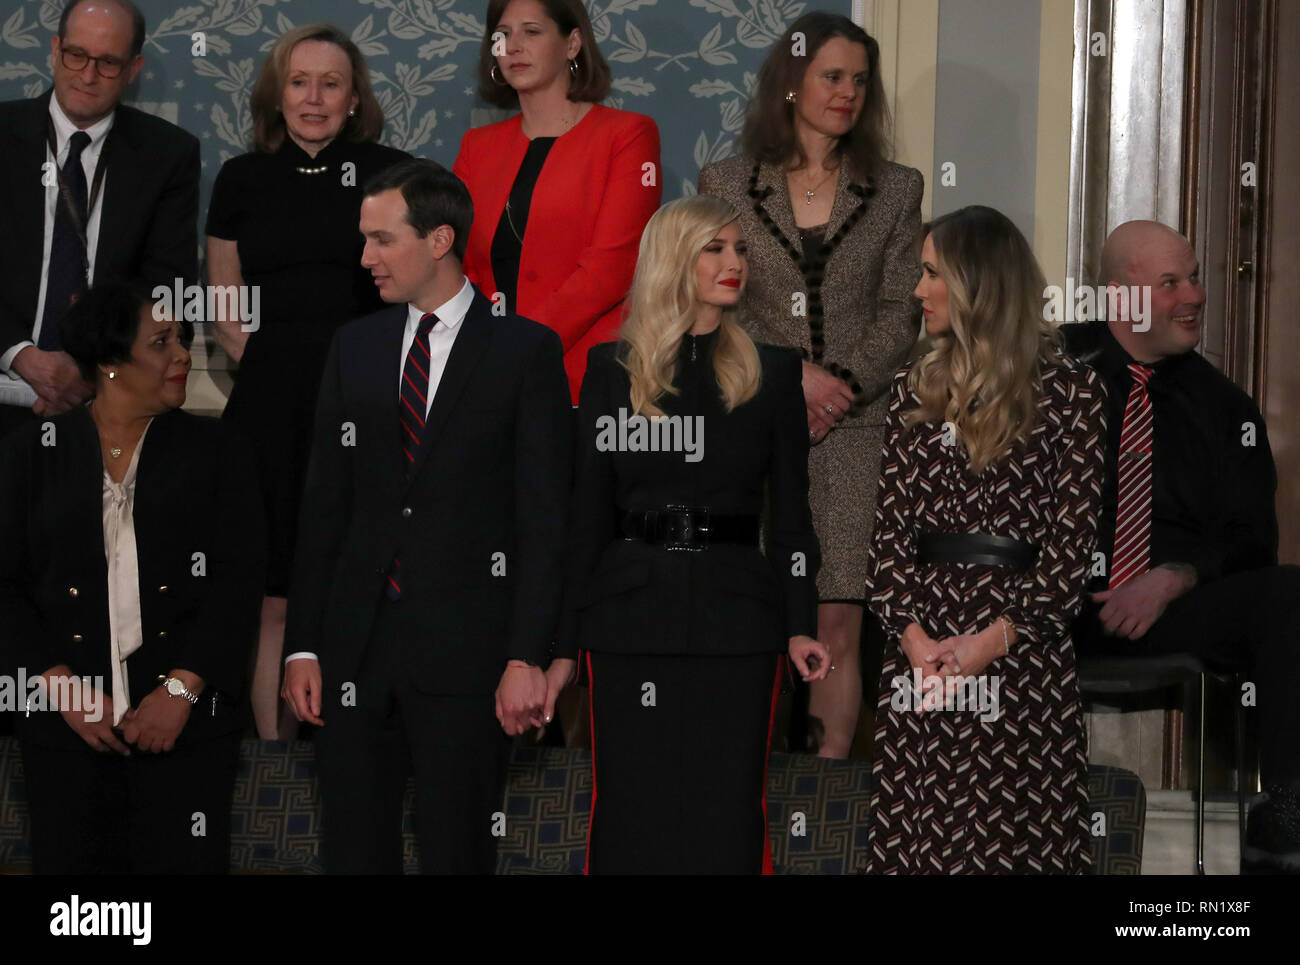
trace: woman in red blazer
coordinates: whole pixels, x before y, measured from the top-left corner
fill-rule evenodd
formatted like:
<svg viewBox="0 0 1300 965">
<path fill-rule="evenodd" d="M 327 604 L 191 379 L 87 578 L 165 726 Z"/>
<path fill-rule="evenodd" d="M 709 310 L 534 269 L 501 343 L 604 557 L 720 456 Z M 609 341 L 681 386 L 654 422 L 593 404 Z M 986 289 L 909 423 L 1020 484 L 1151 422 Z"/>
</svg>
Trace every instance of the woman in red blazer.
<svg viewBox="0 0 1300 965">
<path fill-rule="evenodd" d="M 476 209 L 463 268 L 472 282 L 490 296 L 500 292 L 506 301 L 502 309 L 545 323 L 561 336 L 573 400 L 576 404 L 590 346 L 617 338 L 624 298 L 632 280 L 641 233 L 662 199 L 658 128 L 649 116 L 599 106 L 610 89 L 610 69 L 599 52 L 582 0 L 491 0 L 479 65 L 479 96 L 500 107 L 520 107 L 520 115 L 465 133 L 453 171 L 468 185 Z"/>
</svg>

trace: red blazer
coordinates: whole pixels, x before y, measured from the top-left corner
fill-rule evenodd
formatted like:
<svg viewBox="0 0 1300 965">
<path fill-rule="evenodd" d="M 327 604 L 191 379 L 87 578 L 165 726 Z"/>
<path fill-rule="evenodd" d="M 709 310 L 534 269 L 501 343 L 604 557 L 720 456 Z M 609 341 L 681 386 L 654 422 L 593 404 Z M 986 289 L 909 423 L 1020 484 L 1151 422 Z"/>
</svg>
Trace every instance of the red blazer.
<svg viewBox="0 0 1300 965">
<path fill-rule="evenodd" d="M 641 233 L 662 200 L 662 174 L 658 129 L 651 117 L 595 105 L 577 125 L 554 143 L 536 184 L 525 231 L 515 304 L 506 310 L 546 324 L 560 335 L 572 396 L 576 404 L 590 346 L 615 339 L 622 320 L 622 304 L 633 277 Z M 521 114 L 509 119 L 465 132 L 453 170 L 469 187 L 475 210 L 464 263 L 465 274 L 488 297 L 498 289 L 493 276 L 490 247 L 529 142 L 521 131 Z"/>
</svg>

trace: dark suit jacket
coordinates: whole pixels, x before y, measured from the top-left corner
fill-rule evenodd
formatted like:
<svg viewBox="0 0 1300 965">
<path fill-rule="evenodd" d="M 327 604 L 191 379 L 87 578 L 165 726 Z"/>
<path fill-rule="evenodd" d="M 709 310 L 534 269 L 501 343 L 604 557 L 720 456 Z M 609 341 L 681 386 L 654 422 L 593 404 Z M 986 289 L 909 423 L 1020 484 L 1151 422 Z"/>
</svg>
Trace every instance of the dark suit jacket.
<svg viewBox="0 0 1300 965">
<path fill-rule="evenodd" d="M 760 344 L 761 382 L 757 395 L 727 414 L 708 357 L 690 378 L 680 357 L 674 384 L 682 394 L 659 401 L 666 415 L 702 416 L 705 442 L 701 459 L 688 462 L 680 452 L 610 451 L 597 444 L 599 419 L 631 410 L 629 375 L 616 358 L 622 343 L 606 343 L 592 348 L 581 393 L 565 616 L 556 655 L 574 656 L 579 648 L 609 652 L 720 655 L 786 651 L 790 635 L 816 635 L 816 577 L 821 557 L 808 503 L 808 431 L 799 357 L 794 351 Z M 673 505 L 707 506 L 713 514 L 761 515 L 766 497 L 770 512 L 765 534 L 767 558 L 755 546 L 719 542 L 700 552 L 680 551 L 623 538 L 617 523 L 619 510 L 643 511 Z M 793 560 L 796 553 L 803 554 L 803 568 Z M 711 354 L 712 340 L 702 343 Z"/>
<path fill-rule="evenodd" d="M 181 736 L 191 742 L 241 726 L 236 708 L 243 695 L 248 654 L 258 629 L 265 562 L 263 511 L 250 451 L 231 428 L 219 422 L 176 410 L 156 417 L 145 436 L 138 464 L 133 518 L 138 552 L 143 645 L 127 660 L 132 706 L 157 687 L 157 676 L 174 668 L 189 670 L 204 678 L 206 687 Z M 102 521 L 103 466 L 98 432 L 87 409 L 80 406 L 41 425 L 34 423 L 10 435 L 0 446 L 0 660 L 8 674 L 23 666 L 30 677 L 63 663 L 77 675 L 101 676 L 105 692 L 111 692 L 108 587 Z M 18 713 L 19 736 L 55 746 L 86 747 L 57 713 L 34 713 L 29 719 Z M 211 696 L 221 694 L 214 717 Z"/>
<path fill-rule="evenodd" d="M 490 302 L 476 290 L 441 377 L 409 480 L 404 479 L 399 433 L 398 386 L 407 305 L 396 305 L 342 327 L 333 341 L 320 386 L 315 434 L 304 494 L 287 621 L 285 654 L 308 650 L 318 655 L 329 695 L 334 682 L 356 680 L 394 557 L 401 559 L 402 609 L 429 634 L 408 665 L 415 687 L 432 694 L 491 694 L 509 658 L 545 663 L 559 612 L 564 528 L 572 452 L 572 417 L 559 337 L 547 327 L 517 316 L 494 317 Z"/>
<path fill-rule="evenodd" d="M 177 276 L 189 283 L 197 281 L 197 216 L 200 164 L 198 139 L 178 127 L 134 108 L 119 106 L 99 163 L 106 166 L 94 281 L 120 280 L 172 285 Z M 0 244 L 0 355 L 18 342 L 32 339 L 40 284 L 46 191 L 42 186 L 50 92 L 33 99 L 0 103 Z"/>
</svg>

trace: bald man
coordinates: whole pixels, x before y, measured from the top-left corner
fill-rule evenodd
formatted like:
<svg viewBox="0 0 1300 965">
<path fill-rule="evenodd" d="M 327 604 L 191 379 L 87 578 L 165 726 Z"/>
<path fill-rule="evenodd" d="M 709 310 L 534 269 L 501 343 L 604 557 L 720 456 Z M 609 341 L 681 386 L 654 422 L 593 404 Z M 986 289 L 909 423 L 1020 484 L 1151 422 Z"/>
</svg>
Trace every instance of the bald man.
<svg viewBox="0 0 1300 965">
<path fill-rule="evenodd" d="M 1276 474 L 1263 419 L 1253 400 L 1194 350 L 1199 342 L 1205 293 L 1193 247 L 1180 234 L 1156 222 L 1132 221 L 1115 228 L 1105 244 L 1101 263 L 1107 288 L 1144 289 L 1136 305 L 1119 300 L 1116 318 L 1061 327 L 1068 351 L 1092 366 L 1106 382 L 1109 406 L 1108 473 L 1097 550 L 1102 555 L 1090 593 L 1073 631 L 1078 652 L 1144 655 L 1192 653 L 1216 668 L 1245 670 L 1257 689 L 1262 775 L 1269 797 L 1252 811 L 1242 870 L 1300 873 L 1300 611 L 1300 567 L 1277 567 Z"/>
<path fill-rule="evenodd" d="M 54 88 L 33 99 L 0 103 L 0 306 L 0 436 L 26 421 L 55 415 L 83 402 L 91 391 L 59 343 L 57 325 L 73 299 L 95 281 L 118 280 L 173 286 L 177 277 L 188 283 L 197 280 L 197 210 L 200 161 L 198 139 L 162 119 L 122 105 L 120 100 L 143 66 L 144 18 L 128 0 L 69 0 L 50 44 Z"/>
</svg>

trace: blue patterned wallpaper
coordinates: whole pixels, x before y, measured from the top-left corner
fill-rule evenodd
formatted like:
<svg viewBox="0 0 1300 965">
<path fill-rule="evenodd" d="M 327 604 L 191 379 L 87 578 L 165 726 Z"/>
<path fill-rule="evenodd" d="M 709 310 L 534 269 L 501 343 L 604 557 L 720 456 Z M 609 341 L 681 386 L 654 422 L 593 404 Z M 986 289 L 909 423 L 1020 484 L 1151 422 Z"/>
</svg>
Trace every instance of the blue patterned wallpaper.
<svg viewBox="0 0 1300 965">
<path fill-rule="evenodd" d="M 349 33 L 368 59 L 377 96 L 387 116 L 382 141 L 451 166 L 464 130 L 507 116 L 477 99 L 474 71 L 487 0 L 259 0 L 136 0 L 148 23 L 144 69 L 126 101 L 183 126 L 201 138 L 203 153 L 201 231 L 211 185 L 223 161 L 245 151 L 252 125 L 248 104 L 252 83 L 274 39 L 290 27 L 327 20 Z M 766 52 L 792 21 L 808 9 L 828 9 L 850 15 L 851 0 L 804 3 L 800 0 L 585 0 L 599 45 L 614 72 L 614 88 L 607 104 L 652 115 L 661 128 L 665 201 L 692 192 L 701 166 L 734 153 L 749 92 Z M 63 0 L 7 0 L 0 36 L 0 100 L 33 97 L 50 87 L 49 40 L 56 28 Z M 191 33 L 205 32 L 207 56 L 191 57 Z"/>
</svg>

